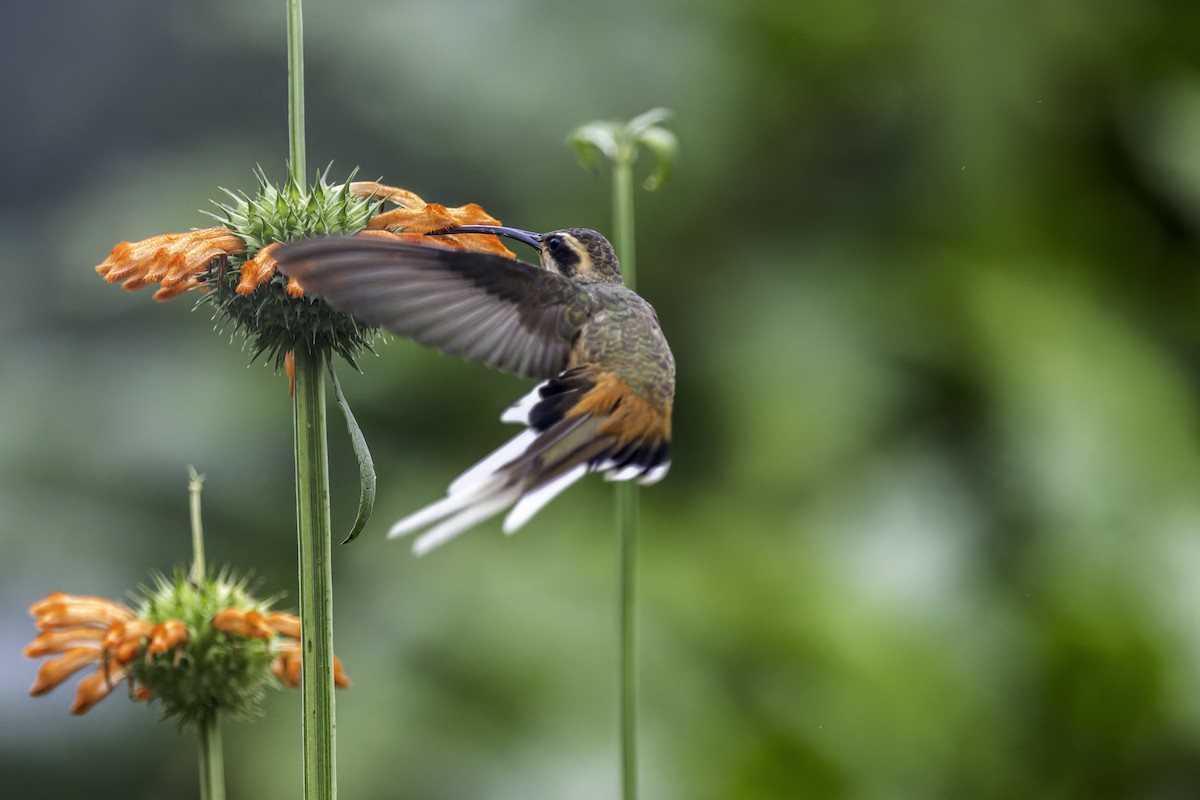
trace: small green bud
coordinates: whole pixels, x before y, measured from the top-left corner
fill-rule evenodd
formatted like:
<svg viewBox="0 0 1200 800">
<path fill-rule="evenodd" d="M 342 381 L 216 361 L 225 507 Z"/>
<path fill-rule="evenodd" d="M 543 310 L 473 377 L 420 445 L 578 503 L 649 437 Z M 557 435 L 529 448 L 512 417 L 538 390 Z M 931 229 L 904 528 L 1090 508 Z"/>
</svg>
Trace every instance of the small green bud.
<svg viewBox="0 0 1200 800">
<path fill-rule="evenodd" d="M 669 179 L 678 155 L 678 140 L 671 131 L 661 126 L 672 114 L 667 108 L 654 108 L 626 122 L 594 121 L 581 126 L 570 133 L 567 139 L 581 165 L 589 172 L 595 173 L 601 155 L 616 166 L 631 166 L 637 159 L 641 148 L 645 146 L 655 157 L 654 170 L 642 184 L 649 191 L 655 191 Z"/>
</svg>

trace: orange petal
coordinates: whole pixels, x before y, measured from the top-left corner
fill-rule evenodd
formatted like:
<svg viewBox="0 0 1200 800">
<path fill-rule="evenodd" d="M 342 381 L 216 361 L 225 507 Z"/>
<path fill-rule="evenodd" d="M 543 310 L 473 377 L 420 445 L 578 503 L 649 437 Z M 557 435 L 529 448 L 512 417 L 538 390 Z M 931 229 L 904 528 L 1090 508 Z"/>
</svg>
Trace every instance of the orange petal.
<svg viewBox="0 0 1200 800">
<path fill-rule="evenodd" d="M 394 204 L 409 207 L 419 207 L 425 205 L 424 199 L 408 190 L 371 181 L 360 181 L 349 184 L 349 194 L 360 197 L 366 197 L 385 200 Z"/>
<path fill-rule="evenodd" d="M 153 692 L 144 686 L 138 685 L 133 689 L 131 699 L 135 702 L 147 702 L 153 698 L 154 696 Z"/>
<path fill-rule="evenodd" d="M 274 659 L 271 665 L 271 671 L 281 682 L 293 688 L 298 688 L 301 684 L 301 658 L 298 649 L 294 650 L 289 649 L 282 652 Z"/>
<path fill-rule="evenodd" d="M 91 647 L 100 648 L 100 642 L 105 635 L 105 630 L 98 628 L 88 627 L 48 630 L 39 633 L 31 643 L 24 649 L 23 653 L 26 657 L 35 658 L 55 653 L 61 653 L 76 647 Z"/>
<path fill-rule="evenodd" d="M 277 267 L 277 261 L 271 253 L 280 245 L 277 241 L 264 246 L 258 250 L 254 257 L 243 264 L 241 271 L 241 278 L 236 293 L 244 295 L 253 293 L 258 286 L 268 281 L 275 274 Z"/>
<path fill-rule="evenodd" d="M 125 677 L 125 669 L 118 668 L 106 671 L 102 669 L 80 681 L 73 704 L 70 708 L 70 713 L 74 715 L 80 715 L 87 712 L 93 706 L 109 694 Z"/>
<path fill-rule="evenodd" d="M 62 657 L 43 663 L 40 668 L 34 684 L 29 691 L 32 696 L 40 696 L 50 691 L 79 670 L 88 665 L 100 661 L 101 651 L 93 646 L 68 649 Z"/>
<path fill-rule="evenodd" d="M 35 617 L 40 615 L 47 607 L 58 605 L 62 603 L 72 596 L 63 591 L 56 591 L 33 603 L 29 608 L 29 613 Z M 103 598 L 91 598 L 99 600 Z"/>
<path fill-rule="evenodd" d="M 449 213 L 455 218 L 457 224 L 466 225 L 500 225 L 501 221 L 488 214 L 479 204 L 472 203 L 462 206 L 448 209 Z"/>
<path fill-rule="evenodd" d="M 300 687 L 302 684 L 302 659 L 299 655 L 286 659 L 285 664 L 287 674 L 285 679 L 288 684 L 294 687 Z"/>
<path fill-rule="evenodd" d="M 301 637 L 301 622 L 299 617 L 290 613 L 275 611 L 267 614 L 265 618 L 265 623 L 282 636 L 298 639 Z"/>
<path fill-rule="evenodd" d="M 75 595 L 60 591 L 56 591 L 31 605 L 29 609 L 30 614 L 36 617 L 64 605 L 99 605 L 112 606 L 124 610 L 126 617 L 132 617 L 133 613 L 128 607 L 104 597 L 96 596 Z"/>
<path fill-rule="evenodd" d="M 179 619 L 170 619 L 155 626 L 150 636 L 150 643 L 146 653 L 151 654 L 163 653 L 176 646 L 188 640 L 188 631 L 186 625 Z"/>
<path fill-rule="evenodd" d="M 298 688 L 301 684 L 302 655 L 300 646 L 298 641 L 285 639 L 277 646 L 277 654 L 271 665 L 272 673 L 282 682 L 293 688 Z M 335 655 L 333 666 L 333 674 L 335 686 L 342 688 L 348 688 L 352 685 L 345 671 L 342 661 Z"/>
<path fill-rule="evenodd" d="M 412 233 L 425 233 L 455 226 L 457 222 L 444 206 L 437 204 L 428 204 L 419 208 L 398 208 L 375 216 L 368 223 L 368 229 L 398 229 Z"/>
<path fill-rule="evenodd" d="M 250 635 L 256 638 L 268 639 L 272 637 L 275 632 L 270 626 L 266 624 L 263 614 L 256 610 L 251 610 L 246 612 L 245 616 L 246 622 L 251 631 Z"/>
<path fill-rule="evenodd" d="M 497 236 L 482 234 L 459 234 L 428 236 L 421 233 L 366 229 L 354 235 L 359 237 L 401 241 L 424 246 L 434 246 L 448 249 L 487 253 L 515 259 L 515 254 L 505 246 Z"/>
<path fill-rule="evenodd" d="M 162 286 L 152 294 L 152 299 L 160 302 L 169 300 L 203 283 L 197 276 L 192 276 L 184 280 L 169 286 L 164 282 Z"/>
<path fill-rule="evenodd" d="M 479 205 L 473 203 L 451 208 L 435 203 L 425 203 L 413 193 L 375 183 L 351 184 L 351 192 L 364 196 L 384 197 L 402 207 L 376 215 L 368 223 L 368 231 L 397 230 L 412 234 L 423 234 L 460 225 L 499 225 L 500 221 L 489 214 Z M 452 248 L 496 254 L 511 258 L 516 256 L 494 236 L 475 234 L 436 237 L 436 243 Z M 427 240 L 422 244 L 431 244 L 435 242 Z"/>
<path fill-rule="evenodd" d="M 74 596 L 68 595 L 55 602 L 38 604 L 36 624 L 39 629 L 92 625 L 106 626 L 114 622 L 129 620 L 133 618 L 134 612 L 125 605 L 101 597 Z"/>
<path fill-rule="evenodd" d="M 124 665 L 131 663 L 141 652 L 143 644 L 141 638 L 126 640 L 116 648 L 113 655 L 113 659 L 119 664 Z"/>
<path fill-rule="evenodd" d="M 129 642 L 140 644 L 140 640 L 150 636 L 155 624 L 143 619 L 134 619 L 127 622 L 116 622 L 110 625 L 103 640 L 103 646 L 105 650 L 114 650 L 121 647 Z"/>
<path fill-rule="evenodd" d="M 389 240 L 414 241 L 421 241 L 421 237 L 413 237 L 387 230 L 381 230 L 365 229 L 354 235 L 358 237 Z"/>
<path fill-rule="evenodd" d="M 245 613 L 242 609 L 232 608 L 225 608 L 215 614 L 212 620 L 212 625 L 214 629 L 228 633 L 235 633 L 246 637 L 248 628 L 245 621 Z"/>
<path fill-rule="evenodd" d="M 121 281 L 126 289 L 137 289 L 149 283 L 161 283 L 162 287 L 155 295 L 157 299 L 167 299 L 199 284 L 198 276 L 207 270 L 213 259 L 245 252 L 246 246 L 242 239 L 227 228 L 216 227 L 206 229 L 158 235 L 135 243 L 121 242 L 113 248 L 105 262 L 96 267 L 96 271 L 110 283 Z"/>
<path fill-rule="evenodd" d="M 504 245 L 499 237 L 493 235 L 471 234 L 458 234 L 445 236 L 433 237 L 440 240 L 447 240 L 444 245 L 459 249 L 475 252 L 488 253 L 515 259 L 516 255 Z"/>
<path fill-rule="evenodd" d="M 335 687 L 346 688 L 350 687 L 351 683 L 344 670 L 343 664 L 339 658 L 335 656 L 333 667 Z"/>
<path fill-rule="evenodd" d="M 277 655 L 294 656 L 300 658 L 301 649 L 300 642 L 296 639 L 285 638 L 283 639 L 276 639 L 274 646 Z"/>
<path fill-rule="evenodd" d="M 295 360 L 294 351 L 290 350 L 285 354 L 284 362 L 286 374 L 288 378 L 288 384 L 289 388 L 288 393 L 288 397 L 294 397 L 295 393 Z"/>
<path fill-rule="evenodd" d="M 212 623 L 215 629 L 249 638 L 270 639 L 275 632 L 265 622 L 262 614 L 254 610 L 245 610 L 234 608 L 226 608 L 215 614 Z"/>
</svg>

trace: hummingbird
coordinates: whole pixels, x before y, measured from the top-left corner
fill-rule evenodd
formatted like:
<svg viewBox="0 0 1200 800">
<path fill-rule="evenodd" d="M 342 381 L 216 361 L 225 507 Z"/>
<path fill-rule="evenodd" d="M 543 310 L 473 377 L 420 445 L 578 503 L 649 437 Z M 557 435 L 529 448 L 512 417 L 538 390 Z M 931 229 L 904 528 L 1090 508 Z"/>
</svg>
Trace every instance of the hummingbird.
<svg viewBox="0 0 1200 800">
<path fill-rule="evenodd" d="M 514 533 L 549 502 L 589 472 L 597 472 L 614 481 L 635 480 L 644 486 L 659 481 L 669 470 L 675 363 L 653 307 L 624 283 L 614 248 L 602 234 L 586 228 L 569 228 L 540 233 L 496 225 L 464 225 L 433 232 L 429 236 L 470 233 L 503 236 L 532 247 L 539 255 L 538 265 L 501 256 L 377 238 L 337 237 L 310 239 L 283 246 L 275 252 L 281 273 L 297 279 L 304 291 L 369 324 L 443 352 L 540 382 L 501 414 L 500 421 L 524 426 L 521 432 L 452 481 L 445 497 L 394 523 L 389 539 L 423 530 L 413 549 L 420 555 L 505 510 L 504 533 Z"/>
</svg>

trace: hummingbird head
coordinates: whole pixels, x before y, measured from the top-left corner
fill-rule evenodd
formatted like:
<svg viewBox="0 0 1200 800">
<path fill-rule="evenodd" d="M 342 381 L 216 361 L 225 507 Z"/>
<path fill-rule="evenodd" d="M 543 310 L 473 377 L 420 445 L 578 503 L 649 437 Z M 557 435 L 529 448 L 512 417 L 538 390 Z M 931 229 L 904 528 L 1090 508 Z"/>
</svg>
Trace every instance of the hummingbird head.
<svg viewBox="0 0 1200 800">
<path fill-rule="evenodd" d="M 481 225 L 450 227 L 428 235 L 463 233 L 500 235 L 519 241 L 532 247 L 539 252 L 542 268 L 582 283 L 623 283 L 620 267 L 613 247 L 604 236 L 594 230 L 583 228 L 572 228 L 555 230 L 545 233 L 536 233 L 503 226 Z"/>
</svg>

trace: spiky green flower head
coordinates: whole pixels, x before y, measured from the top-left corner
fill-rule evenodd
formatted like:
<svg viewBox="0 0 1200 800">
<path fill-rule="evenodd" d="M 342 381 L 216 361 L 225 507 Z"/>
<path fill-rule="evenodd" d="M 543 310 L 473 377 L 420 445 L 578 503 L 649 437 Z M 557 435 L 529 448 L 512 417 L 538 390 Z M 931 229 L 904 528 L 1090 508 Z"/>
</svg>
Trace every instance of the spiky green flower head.
<svg viewBox="0 0 1200 800">
<path fill-rule="evenodd" d="M 128 662 L 127 669 L 135 684 L 145 687 L 161 704 L 166 717 L 179 717 L 181 724 L 208 718 L 217 712 L 237 718 L 259 716 L 266 689 L 276 684 L 271 667 L 276 656 L 273 635 L 265 623 L 270 603 L 257 600 L 248 590 L 246 581 L 224 572 L 196 583 L 179 570 L 173 577 L 156 576 L 153 587 L 142 587 L 136 615 L 165 633 L 158 647 L 154 636 L 145 644 L 140 655 Z"/>
<path fill-rule="evenodd" d="M 290 175 L 281 187 L 272 184 L 261 168 L 255 170 L 259 188 L 253 196 L 224 190 L 232 202 L 215 204 L 218 210 L 211 215 L 245 242 L 245 252 L 214 259 L 200 279 L 210 291 L 201 302 L 214 303 L 218 317 L 231 323 L 249 339 L 253 357 L 265 354 L 279 367 L 287 353 L 301 346 L 322 353 L 338 353 L 355 366 L 357 355 L 370 348 L 375 330 L 303 293 L 299 287 L 277 272 L 270 252 L 276 244 L 312 236 L 356 234 L 366 228 L 368 221 L 381 209 L 381 200 L 350 193 L 352 175 L 339 185 L 329 184 L 327 168 L 310 187 L 300 187 Z"/>
</svg>

